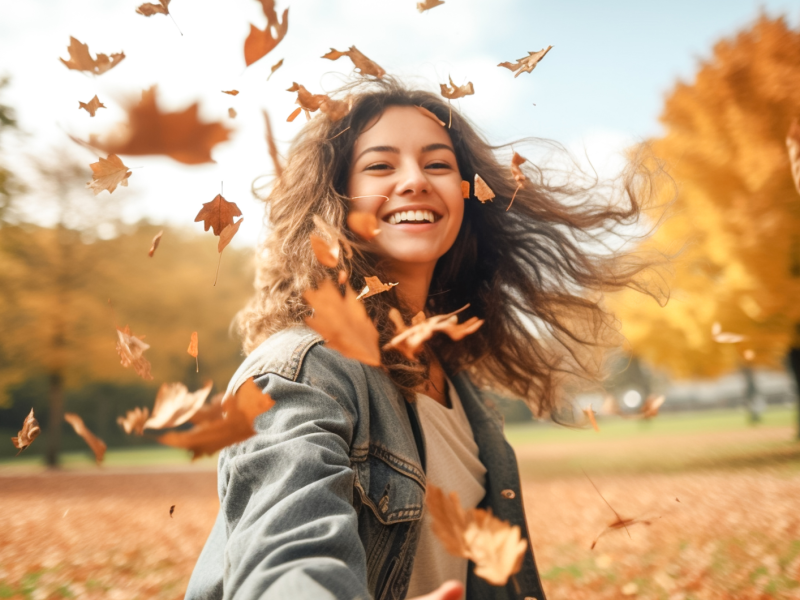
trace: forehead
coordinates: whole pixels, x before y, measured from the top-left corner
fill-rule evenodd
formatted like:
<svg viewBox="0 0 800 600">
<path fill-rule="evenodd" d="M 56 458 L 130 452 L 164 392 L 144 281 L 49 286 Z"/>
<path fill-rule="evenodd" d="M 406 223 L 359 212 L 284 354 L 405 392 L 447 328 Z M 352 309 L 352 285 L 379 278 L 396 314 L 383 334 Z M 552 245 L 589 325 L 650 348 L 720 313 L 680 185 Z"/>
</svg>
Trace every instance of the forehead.
<svg viewBox="0 0 800 600">
<path fill-rule="evenodd" d="M 420 149 L 424 146 L 434 143 L 445 143 L 451 146 L 451 140 L 447 130 L 432 119 L 424 115 L 415 106 L 390 106 L 378 117 L 369 124 L 356 141 L 354 148 L 354 152 L 356 156 L 363 150 L 374 145 L 389 145 L 398 147 L 402 149 Z"/>
</svg>

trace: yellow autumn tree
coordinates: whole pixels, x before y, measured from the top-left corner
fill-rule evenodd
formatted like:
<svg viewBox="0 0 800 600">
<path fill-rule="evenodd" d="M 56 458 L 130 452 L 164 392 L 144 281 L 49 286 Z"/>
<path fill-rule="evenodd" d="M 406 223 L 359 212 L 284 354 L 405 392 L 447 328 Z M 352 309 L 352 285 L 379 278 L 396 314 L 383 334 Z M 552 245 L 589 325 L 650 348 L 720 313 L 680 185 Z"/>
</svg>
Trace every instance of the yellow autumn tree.
<svg viewBox="0 0 800 600">
<path fill-rule="evenodd" d="M 787 355 L 800 358 L 800 198 L 793 184 L 785 140 L 792 120 L 800 116 L 800 32 L 791 29 L 783 18 L 760 17 L 749 29 L 716 44 L 711 58 L 701 64 L 693 83 L 679 83 L 667 99 L 661 118 L 666 135 L 650 142 L 654 154 L 674 179 L 678 189 L 663 187 L 663 201 L 671 203 L 666 220 L 644 246 L 674 255 L 670 302 L 663 308 L 633 294 L 621 294 L 609 300 L 620 318 L 632 353 L 648 362 L 668 368 L 676 376 L 712 376 L 748 365 L 779 367 Z M 742 341 L 727 344 L 736 338 L 718 333 L 743 335 Z"/>
</svg>

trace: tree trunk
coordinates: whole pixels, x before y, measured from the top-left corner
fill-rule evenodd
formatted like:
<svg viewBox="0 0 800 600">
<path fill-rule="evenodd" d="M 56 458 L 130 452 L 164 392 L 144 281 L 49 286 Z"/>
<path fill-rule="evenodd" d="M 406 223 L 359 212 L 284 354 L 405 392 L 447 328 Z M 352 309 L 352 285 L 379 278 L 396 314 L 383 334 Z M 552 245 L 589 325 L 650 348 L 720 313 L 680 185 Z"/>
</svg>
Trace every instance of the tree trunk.
<svg viewBox="0 0 800 600">
<path fill-rule="evenodd" d="M 754 374 L 752 368 L 748 366 L 742 366 L 741 371 L 745 380 L 745 406 L 748 412 L 750 425 L 755 425 L 761 422 L 761 414 L 763 410 L 763 403 L 759 397 Z"/>
<path fill-rule="evenodd" d="M 61 436 L 63 425 L 64 403 L 63 376 L 58 372 L 52 372 L 49 377 L 49 407 L 48 442 L 46 457 L 46 462 L 49 468 L 55 468 L 59 466 L 59 455 L 61 447 Z"/>
<path fill-rule="evenodd" d="M 798 419 L 797 426 L 797 439 L 800 440 L 800 347 L 792 347 L 789 352 L 789 363 L 792 374 L 794 376 L 796 387 L 796 396 L 797 418 Z"/>
</svg>

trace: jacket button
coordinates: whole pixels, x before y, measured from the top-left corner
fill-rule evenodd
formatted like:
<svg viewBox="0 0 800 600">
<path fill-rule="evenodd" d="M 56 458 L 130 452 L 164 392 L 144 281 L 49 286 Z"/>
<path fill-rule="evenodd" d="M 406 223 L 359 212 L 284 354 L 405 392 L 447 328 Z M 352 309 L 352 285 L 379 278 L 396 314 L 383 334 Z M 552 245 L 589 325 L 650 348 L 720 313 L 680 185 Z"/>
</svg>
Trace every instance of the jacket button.
<svg viewBox="0 0 800 600">
<path fill-rule="evenodd" d="M 514 499 L 516 495 L 514 491 L 510 489 L 506 489 L 501 492 L 502 496 L 507 499 Z"/>
</svg>

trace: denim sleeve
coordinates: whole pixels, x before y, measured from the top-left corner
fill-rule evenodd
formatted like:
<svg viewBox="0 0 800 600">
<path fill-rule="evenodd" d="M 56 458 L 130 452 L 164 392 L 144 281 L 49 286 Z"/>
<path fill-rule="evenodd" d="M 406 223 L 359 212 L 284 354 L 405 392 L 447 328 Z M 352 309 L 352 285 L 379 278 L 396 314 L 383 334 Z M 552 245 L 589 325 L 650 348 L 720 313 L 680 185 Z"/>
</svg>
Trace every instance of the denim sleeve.
<svg viewBox="0 0 800 600">
<path fill-rule="evenodd" d="M 353 506 L 354 476 L 349 457 L 349 451 L 354 431 L 357 395 L 366 393 L 363 370 L 355 361 L 330 360 L 331 351 L 319 346 L 311 350 L 296 382 L 274 374 L 261 375 L 255 382 L 275 400 L 274 408 L 256 418 L 254 437 L 225 451 L 220 460 L 221 511 L 224 515 L 227 537 L 225 548 L 223 586 L 225 599 L 300 600 L 368 600 L 365 551 L 358 535 L 357 516 Z"/>
</svg>

